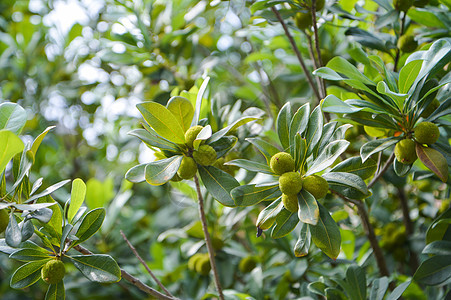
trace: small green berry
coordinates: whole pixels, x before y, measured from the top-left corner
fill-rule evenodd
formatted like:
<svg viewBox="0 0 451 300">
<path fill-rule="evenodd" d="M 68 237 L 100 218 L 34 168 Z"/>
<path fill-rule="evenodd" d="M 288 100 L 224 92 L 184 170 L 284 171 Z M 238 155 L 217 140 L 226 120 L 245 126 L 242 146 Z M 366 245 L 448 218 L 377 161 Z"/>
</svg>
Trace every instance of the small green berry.
<svg viewBox="0 0 451 300">
<path fill-rule="evenodd" d="M 207 166 L 211 165 L 216 161 L 217 155 L 216 151 L 211 146 L 207 145 L 201 145 L 198 150 L 193 152 L 193 157 L 195 161 L 201 165 L 206 166 Z"/>
<path fill-rule="evenodd" d="M 193 143 L 199 133 L 203 128 L 203 126 L 197 125 L 188 129 L 185 133 L 185 143 L 189 148 L 193 148 Z"/>
<path fill-rule="evenodd" d="M 285 208 L 289 211 L 295 213 L 298 211 L 298 199 L 297 194 L 292 195 L 286 194 L 282 194 L 282 201 Z"/>
<path fill-rule="evenodd" d="M 394 152 L 397 160 L 400 162 L 404 164 L 412 164 L 417 158 L 415 142 L 413 140 L 409 139 L 404 139 L 402 140 L 396 144 Z"/>
<path fill-rule="evenodd" d="M 433 144 L 437 141 L 440 135 L 439 131 L 438 126 L 433 123 L 429 122 L 423 122 L 419 124 L 414 128 L 414 133 L 415 139 L 418 143 L 423 144 L 429 144 L 427 145 Z"/>
<path fill-rule="evenodd" d="M 323 177 L 316 175 L 311 175 L 306 177 L 305 177 L 303 181 L 303 188 L 315 197 L 315 199 L 320 199 L 325 197 L 329 189 L 329 187 L 328 183 Z"/>
<path fill-rule="evenodd" d="M 61 281 L 64 277 L 65 273 L 65 268 L 64 263 L 60 260 L 55 259 L 55 260 L 48 261 L 41 270 L 41 277 L 46 283 L 51 284 L 56 284 Z"/>
<path fill-rule="evenodd" d="M 312 16 L 310 12 L 305 13 L 301 12 L 297 12 L 295 16 L 295 21 L 296 25 L 298 28 L 303 30 L 309 28 L 312 24 Z"/>
<path fill-rule="evenodd" d="M 279 152 L 271 157 L 270 163 L 270 167 L 274 173 L 280 175 L 287 172 L 291 172 L 294 171 L 295 166 L 295 162 L 294 160 L 289 153 L 283 152 Z"/>
<path fill-rule="evenodd" d="M 287 172 L 283 174 L 282 174 L 279 179 L 279 187 L 282 193 L 284 194 L 291 195 L 295 195 L 301 191 L 303 184 L 301 176 L 298 172 Z"/>
<path fill-rule="evenodd" d="M 197 273 L 203 275 L 208 275 L 211 269 L 210 261 L 208 255 L 206 255 L 197 260 L 195 267 Z"/>
<path fill-rule="evenodd" d="M 247 273 L 251 272 L 256 266 L 257 264 L 257 259 L 253 256 L 248 256 L 241 259 L 238 266 L 241 273 Z"/>
<path fill-rule="evenodd" d="M 185 179 L 189 179 L 193 178 L 197 171 L 197 165 L 193 158 L 186 156 L 184 156 L 177 172 L 177 174 L 180 178 Z"/>
</svg>

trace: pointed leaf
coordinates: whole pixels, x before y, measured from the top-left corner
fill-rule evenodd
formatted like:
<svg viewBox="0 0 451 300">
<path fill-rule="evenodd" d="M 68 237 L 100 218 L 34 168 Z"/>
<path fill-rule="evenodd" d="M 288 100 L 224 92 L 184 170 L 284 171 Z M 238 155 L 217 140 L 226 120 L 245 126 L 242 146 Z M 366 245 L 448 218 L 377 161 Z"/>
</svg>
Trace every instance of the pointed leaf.
<svg viewBox="0 0 451 300">
<path fill-rule="evenodd" d="M 145 164 L 140 164 L 133 167 L 129 169 L 125 175 L 125 178 L 129 181 L 135 183 L 139 183 L 145 181 L 145 169 L 147 165 L 147 163 L 143 163 Z"/>
<path fill-rule="evenodd" d="M 41 278 L 41 268 L 52 258 L 49 258 L 44 260 L 34 261 L 27 263 L 18 268 L 14 273 L 11 278 L 10 285 L 13 288 L 17 289 L 21 289 L 29 286 L 33 284 Z"/>
<path fill-rule="evenodd" d="M 358 176 L 354 174 L 343 172 L 332 172 L 321 175 L 323 178 L 327 180 L 330 189 L 350 198 L 359 200 L 368 197 L 370 194 L 364 181 Z"/>
<path fill-rule="evenodd" d="M 416 271 L 413 277 L 413 279 L 420 283 L 427 285 L 439 285 L 447 281 L 451 276 L 451 256 L 447 255 L 436 255 L 422 262 L 420 266 Z"/>
<path fill-rule="evenodd" d="M 121 278 L 121 270 L 117 264 L 117 263 L 111 256 L 102 254 L 97 254 L 93 255 L 81 255 L 73 256 L 69 257 L 72 261 L 76 268 L 87 278 L 91 281 L 98 282 L 106 283 L 110 282 L 118 282 Z"/>
<path fill-rule="evenodd" d="M 290 124 L 292 115 L 291 110 L 291 105 L 288 101 L 281 109 L 277 117 L 276 124 L 276 130 L 283 149 L 288 149 L 290 145 Z"/>
<path fill-rule="evenodd" d="M 234 159 L 236 160 L 229 161 L 224 164 L 227 165 L 231 165 L 239 167 L 252 172 L 258 172 L 268 174 L 273 174 L 272 170 L 270 168 L 267 164 L 264 164 L 253 161 L 242 159 Z"/>
<path fill-rule="evenodd" d="M 12 158 L 17 154 L 21 152 L 24 148 L 24 144 L 21 139 L 12 132 L 7 130 L 0 130 L 0 139 L 2 142 L 0 148 L 0 175 L 4 171 L 7 165 Z"/>
<path fill-rule="evenodd" d="M 165 159 L 164 159 L 147 164 L 145 168 L 145 177 L 147 182 L 152 185 L 161 185 L 167 182 L 175 175 L 179 168 L 183 157 L 182 155 L 178 155 Z"/>
<path fill-rule="evenodd" d="M 26 201 L 27 203 L 32 201 L 43 197 L 49 195 L 55 191 L 71 181 L 69 178 L 68 180 L 64 180 L 57 183 L 49 187 L 42 192 L 38 194 L 36 194 L 31 197 Z"/>
<path fill-rule="evenodd" d="M 193 146 L 195 150 L 199 150 L 198 149 L 202 141 L 204 141 L 208 139 L 212 136 L 212 130 L 210 125 L 207 125 L 199 132 L 196 138 L 193 143 Z"/>
<path fill-rule="evenodd" d="M 230 193 L 232 190 L 240 185 L 234 177 L 227 173 L 215 167 L 209 166 L 199 166 L 199 173 L 203 183 L 208 191 L 217 201 L 226 206 L 233 207 L 237 205 L 234 200 L 231 196 Z"/>
<path fill-rule="evenodd" d="M 0 130 L 4 129 L 10 131 L 16 135 L 20 134 L 27 120 L 27 114 L 24 108 L 15 103 L 8 102 L 0 104 Z"/>
<path fill-rule="evenodd" d="M 319 218 L 317 225 L 313 225 L 309 224 L 310 230 L 314 244 L 319 248 L 327 255 L 333 259 L 337 258 L 340 252 L 341 241 L 341 237 L 339 229 L 337 225 L 330 215 L 328 211 L 322 205 L 318 203 L 320 213 Z"/>
<path fill-rule="evenodd" d="M 398 83 L 398 88 L 400 93 L 408 93 L 408 92 L 415 80 L 421 69 L 423 62 L 422 60 L 414 60 L 412 61 L 411 61 L 403 67 L 400 71 Z"/>
<path fill-rule="evenodd" d="M 306 140 L 307 144 L 307 155 L 309 155 L 313 150 L 321 138 L 323 126 L 323 118 L 321 110 L 319 104 L 313 111 L 311 115 L 310 116 L 308 125 L 304 136 Z"/>
<path fill-rule="evenodd" d="M 422 161 L 424 165 L 437 175 L 443 182 L 447 182 L 449 174 L 448 171 L 448 167 L 446 159 L 441 153 L 434 149 L 420 145 L 419 143 L 416 143 L 416 151 L 418 158 Z"/>
<path fill-rule="evenodd" d="M 350 143 L 345 140 L 338 140 L 330 143 L 325 148 L 317 158 L 312 164 L 309 169 L 305 174 L 306 176 L 314 174 L 321 171 L 325 169 L 334 163 L 337 158 L 346 150 Z"/>
<path fill-rule="evenodd" d="M 73 243 L 72 247 L 83 242 L 88 239 L 97 232 L 100 228 L 104 220 L 105 216 L 105 209 L 101 208 L 96 208 L 87 213 L 83 219 L 75 235 L 79 239 Z"/>
<path fill-rule="evenodd" d="M 360 177 L 365 180 L 371 177 L 375 172 L 377 168 L 377 162 L 371 158 L 362 163 L 362 159 L 359 157 L 351 157 L 341 162 L 332 168 L 330 172 L 343 172 L 352 173 Z"/>
<path fill-rule="evenodd" d="M 369 300 L 383 300 L 389 285 L 389 281 L 387 277 L 383 276 L 385 277 L 378 278 L 373 281 L 369 298 Z"/>
<path fill-rule="evenodd" d="M 393 291 L 387 298 L 387 300 L 395 300 L 399 299 L 404 292 L 408 287 L 410 285 L 411 281 L 410 280 L 401 284 L 393 290 Z"/>
<path fill-rule="evenodd" d="M 65 298 L 65 293 L 64 282 L 62 281 L 58 282 L 60 283 L 54 284 L 50 284 L 48 288 L 47 292 L 45 296 L 45 300 L 64 300 Z"/>
<path fill-rule="evenodd" d="M 278 185 L 266 186 L 262 186 L 256 187 L 255 184 L 247 184 L 249 185 L 244 185 L 236 187 L 231 191 L 231 195 L 235 202 L 237 206 L 251 206 L 263 201 L 268 201 L 273 200 L 281 196 L 280 190 Z"/>
<path fill-rule="evenodd" d="M 156 147 L 163 150 L 175 151 L 179 150 L 178 146 L 174 143 L 158 135 L 151 127 L 145 125 L 146 129 L 136 129 L 129 132 L 128 134 L 137 137 L 149 147 Z"/>
<path fill-rule="evenodd" d="M 85 199 L 86 191 L 86 184 L 80 178 L 76 178 L 72 183 L 71 197 L 70 204 L 68 211 L 67 216 L 69 222 L 72 223 L 73 218 L 76 214 L 83 203 Z"/>
<path fill-rule="evenodd" d="M 216 141 L 220 138 L 226 135 L 230 132 L 245 124 L 250 123 L 248 122 L 254 121 L 260 119 L 259 117 L 249 116 L 244 116 L 246 117 L 242 117 L 235 121 L 231 124 L 224 128 L 218 131 L 213 134 L 212 135 L 207 142 L 209 144 Z"/>
<path fill-rule="evenodd" d="M 323 112 L 336 113 L 352 113 L 357 112 L 363 109 L 364 108 L 360 108 L 354 107 L 341 100 L 337 97 L 333 95 L 329 95 L 321 101 L 321 107 Z"/>
<path fill-rule="evenodd" d="M 362 161 L 363 162 L 364 162 L 372 155 L 379 152 L 384 150 L 389 147 L 397 143 L 400 139 L 401 138 L 393 137 L 388 137 L 390 138 L 379 139 L 371 141 L 368 142 L 363 145 L 360 150 L 360 154 Z"/>
<path fill-rule="evenodd" d="M 294 247 L 294 253 L 296 257 L 302 257 L 308 254 L 311 242 L 311 236 L 308 225 L 303 223 L 302 222 L 298 239 Z"/>
<path fill-rule="evenodd" d="M 50 258 L 51 252 L 47 251 L 46 250 L 41 248 L 43 250 L 31 249 L 21 249 L 13 253 L 9 256 L 10 258 L 22 261 L 34 261 L 52 258 L 51 256 Z"/>
<path fill-rule="evenodd" d="M 303 189 L 298 195 L 298 202 L 299 206 L 298 215 L 300 221 L 307 224 L 316 225 L 318 221 L 319 217 L 319 210 L 316 199 L 310 193 Z"/>
<path fill-rule="evenodd" d="M 162 137 L 177 144 L 181 144 L 185 143 L 184 131 L 183 131 L 182 127 L 173 114 L 161 104 L 154 102 L 145 102 L 137 105 L 139 110 L 148 124 Z"/>
<path fill-rule="evenodd" d="M 183 97 L 177 96 L 170 98 L 166 106 L 169 111 L 173 114 L 181 126 L 185 133 L 190 127 L 194 114 L 194 108 L 191 102 L 187 99 Z"/>
<path fill-rule="evenodd" d="M 35 157 L 38 149 L 42 141 L 47 134 L 50 130 L 56 127 L 57 126 L 49 126 L 37 137 L 36 138 L 33 142 L 32 146 L 30 150 L 33 155 L 33 157 Z"/>
<path fill-rule="evenodd" d="M 276 224 L 273 229 L 271 233 L 271 237 L 275 239 L 283 237 L 287 235 L 292 231 L 293 231 L 296 226 L 299 222 L 299 220 L 297 214 L 289 211 L 285 209 L 282 209 L 282 211 L 278 213 L 277 217 L 276 218 Z"/>
<path fill-rule="evenodd" d="M 276 219 L 278 214 L 282 211 L 283 207 L 283 204 L 280 197 L 279 199 L 278 199 L 274 201 L 263 210 L 259 213 L 256 223 L 256 226 L 264 230 L 269 229 L 274 223 Z"/>
<path fill-rule="evenodd" d="M 291 121 L 290 126 L 289 134 L 290 138 L 290 145 L 293 145 L 295 141 L 296 136 L 302 134 L 305 130 L 307 128 L 310 112 L 310 107 L 309 103 L 306 103 L 299 108 L 294 115 Z M 294 150 L 296 149 L 290 148 L 290 150 Z M 292 156 L 294 156 L 294 153 L 291 153 Z"/>
</svg>

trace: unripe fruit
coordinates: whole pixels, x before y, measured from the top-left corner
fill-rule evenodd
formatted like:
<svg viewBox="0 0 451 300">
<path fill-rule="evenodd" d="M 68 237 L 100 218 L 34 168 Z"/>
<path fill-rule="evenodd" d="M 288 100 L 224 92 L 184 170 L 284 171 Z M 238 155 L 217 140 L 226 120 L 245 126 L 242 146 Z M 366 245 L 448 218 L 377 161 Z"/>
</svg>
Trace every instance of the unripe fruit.
<svg viewBox="0 0 451 300">
<path fill-rule="evenodd" d="M 295 162 L 291 155 L 285 152 L 279 152 L 271 157 L 270 163 L 270 167 L 275 174 L 282 175 L 283 173 L 290 172 L 294 171 L 295 166 Z"/>
<path fill-rule="evenodd" d="M 295 21 L 296 25 L 298 28 L 303 30 L 309 28 L 312 24 L 312 16 L 310 12 L 306 13 L 298 12 L 295 16 Z"/>
<path fill-rule="evenodd" d="M 395 9 L 399 11 L 403 11 L 406 12 L 413 4 L 414 0 L 394 0 L 393 2 Z"/>
<path fill-rule="evenodd" d="M 257 259 L 253 256 L 248 256 L 243 258 L 242 258 L 238 265 L 239 269 L 242 273 L 248 273 L 250 272 L 256 267 L 257 263 Z"/>
<path fill-rule="evenodd" d="M 292 195 L 282 194 L 282 201 L 285 208 L 289 211 L 293 213 L 296 213 L 298 210 L 298 199 L 297 194 Z"/>
<path fill-rule="evenodd" d="M 196 262 L 196 267 L 195 265 L 196 272 L 202 275 L 208 275 L 211 269 L 210 261 L 208 255 L 201 258 Z"/>
<path fill-rule="evenodd" d="M 205 254 L 198 253 L 190 257 L 190 259 L 188 261 L 188 268 L 193 271 L 196 271 L 196 265 L 198 261 L 204 257 L 205 257 Z"/>
<path fill-rule="evenodd" d="M 189 179 L 193 178 L 197 171 L 197 165 L 193 158 L 186 156 L 184 156 L 177 172 L 177 175 L 181 177 L 179 178 L 185 179 Z"/>
<path fill-rule="evenodd" d="M 1 209 L 0 212 L 0 233 L 3 233 L 6 229 L 8 225 L 9 221 L 9 217 L 8 213 L 6 209 Z"/>
<path fill-rule="evenodd" d="M 428 118 L 440 105 L 440 104 L 439 100 L 435 98 L 427 107 L 421 114 L 420 116 L 424 118 Z"/>
<path fill-rule="evenodd" d="M 412 35 L 402 35 L 398 40 L 397 46 L 402 52 L 406 53 L 410 53 L 415 51 L 418 46 L 418 44 L 417 42 Z"/>
<path fill-rule="evenodd" d="M 64 277 L 65 273 L 65 268 L 64 263 L 60 260 L 55 260 L 48 261 L 41 270 L 41 277 L 46 283 L 51 284 L 56 284 L 61 281 Z"/>
<path fill-rule="evenodd" d="M 325 197 L 329 189 L 329 187 L 328 183 L 323 177 L 316 175 L 312 175 L 305 177 L 303 181 L 303 189 L 307 191 L 315 197 L 315 199 L 320 199 Z"/>
<path fill-rule="evenodd" d="M 201 145 L 198 150 L 193 152 L 193 157 L 195 161 L 201 165 L 206 166 L 212 165 L 216 160 L 217 154 L 216 152 L 211 146 L 207 145 Z"/>
<path fill-rule="evenodd" d="M 196 138 L 198 134 L 203 128 L 203 126 L 197 125 L 188 129 L 185 133 L 185 143 L 188 147 L 193 148 L 193 143 Z"/>
<path fill-rule="evenodd" d="M 394 152 L 397 160 L 400 162 L 404 164 L 412 164 L 417 158 L 417 156 L 415 148 L 415 143 L 413 140 L 409 139 L 404 139 L 402 140 L 396 144 Z"/>
<path fill-rule="evenodd" d="M 433 123 L 429 122 L 423 122 L 419 124 L 414 128 L 414 133 L 415 139 L 418 143 L 423 144 L 427 144 L 429 145 L 435 143 L 438 139 L 440 135 L 439 131 L 438 126 Z"/>
<path fill-rule="evenodd" d="M 298 172 L 288 172 L 283 174 L 282 174 L 279 179 L 279 187 L 282 193 L 285 194 L 290 195 L 294 195 L 300 192 L 302 188 L 303 184 L 301 176 Z"/>
<path fill-rule="evenodd" d="M 182 178 L 176 173 L 170 180 L 170 181 L 174 182 L 178 182 L 184 179 Z"/>
</svg>

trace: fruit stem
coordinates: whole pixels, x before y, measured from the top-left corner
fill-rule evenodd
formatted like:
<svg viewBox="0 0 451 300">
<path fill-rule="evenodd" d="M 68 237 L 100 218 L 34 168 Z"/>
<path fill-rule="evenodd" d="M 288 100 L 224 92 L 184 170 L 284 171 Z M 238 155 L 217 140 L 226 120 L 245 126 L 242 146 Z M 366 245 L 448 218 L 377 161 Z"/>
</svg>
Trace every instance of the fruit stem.
<svg viewBox="0 0 451 300">
<path fill-rule="evenodd" d="M 271 8 L 273 12 L 276 16 L 278 20 L 281 24 L 290 43 L 297 57 L 304 72 L 308 82 L 312 89 L 319 103 L 321 99 L 321 97 L 314 83 L 309 71 L 306 66 L 303 59 L 301 54 L 294 40 L 280 14 L 277 9 L 273 6 Z"/>
<path fill-rule="evenodd" d="M 199 209 L 199 213 L 206 243 L 212 271 L 213 271 L 215 283 L 219 296 L 219 300 L 224 300 L 224 297 L 221 284 L 219 278 L 219 276 L 216 264 L 214 255 L 214 251 L 211 240 L 210 235 L 208 231 L 208 227 L 205 213 L 204 208 L 204 200 L 201 191 L 198 177 L 195 174 L 194 180 L 198 197 Z"/>
</svg>

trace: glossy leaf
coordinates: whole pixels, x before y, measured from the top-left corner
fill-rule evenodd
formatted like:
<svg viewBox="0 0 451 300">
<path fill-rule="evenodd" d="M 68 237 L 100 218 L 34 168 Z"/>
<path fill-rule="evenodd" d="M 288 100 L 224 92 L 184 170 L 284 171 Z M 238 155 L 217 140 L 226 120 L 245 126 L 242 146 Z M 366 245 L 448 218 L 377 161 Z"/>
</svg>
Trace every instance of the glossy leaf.
<svg viewBox="0 0 451 300">
<path fill-rule="evenodd" d="M 383 300 L 389 285 L 389 281 L 387 277 L 383 276 L 385 277 L 378 278 L 374 280 L 373 280 L 371 289 L 369 297 L 369 300 Z"/>
<path fill-rule="evenodd" d="M 49 195 L 63 186 L 71 181 L 69 178 L 68 180 L 64 180 L 57 183 L 45 189 L 45 190 L 38 194 L 36 194 L 29 198 L 26 202 L 30 202 L 35 200 L 46 196 Z"/>
<path fill-rule="evenodd" d="M 350 291 L 352 291 L 351 295 L 351 299 L 356 300 L 362 300 L 367 299 L 366 294 L 366 280 L 365 271 L 360 267 L 356 265 L 351 265 L 348 269 L 346 273 L 346 281 L 350 287 Z"/>
<path fill-rule="evenodd" d="M 73 243 L 72 246 L 79 244 L 88 239 L 97 232 L 100 228 L 102 224 L 105 217 L 105 209 L 101 208 L 96 209 L 92 210 L 86 214 L 81 223 L 75 235 L 79 239 Z"/>
<path fill-rule="evenodd" d="M 326 67 L 322 67 L 317 69 L 312 73 L 315 75 L 327 80 L 336 81 L 338 81 L 346 79 L 330 68 Z"/>
<path fill-rule="evenodd" d="M 211 78 L 207 76 L 202 83 L 200 87 L 196 97 L 196 101 L 193 119 L 192 118 L 191 127 L 192 127 L 198 124 L 200 115 L 200 111 L 202 106 L 202 102 L 203 96 L 208 85 L 210 79 Z"/>
<path fill-rule="evenodd" d="M 103 254 L 96 254 L 94 255 L 83 255 L 71 256 L 69 257 L 77 269 L 87 278 L 91 281 L 98 282 L 107 283 L 118 282 L 121 278 L 121 270 L 114 259 L 111 256 Z"/>
<path fill-rule="evenodd" d="M 416 271 L 413 277 L 413 279 L 420 283 L 427 285 L 438 285 L 443 283 L 448 280 L 451 276 L 451 255 L 437 255 L 423 261 L 420 266 Z"/>
<path fill-rule="evenodd" d="M 350 143 L 345 140 L 339 140 L 329 143 L 325 148 L 312 164 L 308 170 L 305 175 L 308 176 L 316 173 L 321 171 L 325 169 L 334 163 L 337 158 L 346 150 Z"/>
<path fill-rule="evenodd" d="M 11 278 L 10 285 L 13 288 L 17 289 L 21 289 L 29 286 L 33 284 L 41 278 L 41 268 L 52 258 L 49 258 L 44 260 L 34 261 L 27 263 L 18 268 L 14 273 Z"/>
<path fill-rule="evenodd" d="M 57 126 L 48 126 L 38 137 L 37 136 L 33 142 L 32 146 L 30 150 L 33 155 L 33 157 L 35 157 L 38 149 L 44 138 L 50 130 L 56 127 Z"/>
<path fill-rule="evenodd" d="M 155 147 L 164 150 L 174 151 L 178 151 L 179 150 L 178 146 L 174 143 L 158 135 L 152 128 L 148 127 L 148 129 L 135 129 L 128 133 L 130 135 L 138 137 L 138 138 L 148 146 L 151 147 Z"/>
<path fill-rule="evenodd" d="M 20 134 L 27 120 L 27 114 L 24 108 L 17 104 L 9 102 L 5 102 L 0 104 L 0 130 L 4 129 L 10 131 L 16 135 Z M 0 140 L 4 140 L 1 137 Z"/>
<path fill-rule="evenodd" d="M 291 121 L 290 126 L 289 132 L 290 142 L 289 144 L 292 146 L 295 142 L 296 136 L 300 135 L 304 132 L 307 127 L 310 113 L 310 107 L 308 103 L 306 103 L 299 108 L 294 115 Z M 291 153 L 293 157 L 294 157 L 294 153 Z M 295 150 L 293 148 L 289 148 L 291 149 Z"/>
<path fill-rule="evenodd" d="M 295 151 L 294 155 L 295 165 L 295 169 L 296 171 L 304 167 L 305 164 L 308 157 L 307 156 L 307 143 L 305 139 L 300 136 L 300 134 L 297 134 L 295 140 Z"/>
<path fill-rule="evenodd" d="M 289 234 L 296 226 L 299 222 L 299 220 L 297 214 L 289 211 L 285 209 L 282 209 L 279 213 L 276 218 L 276 224 L 273 229 L 271 233 L 271 237 L 276 239 L 279 238 L 283 237 Z"/>
<path fill-rule="evenodd" d="M 210 125 L 207 125 L 199 132 L 196 138 L 193 142 L 193 148 L 197 151 L 201 143 L 202 142 L 208 139 L 212 136 L 212 130 Z"/>
<path fill-rule="evenodd" d="M 298 239 L 294 247 L 294 253 L 296 257 L 302 257 L 308 254 L 311 242 L 311 236 L 308 225 L 303 223 L 300 230 Z"/>
<path fill-rule="evenodd" d="M 240 185 L 234 177 L 227 173 L 217 168 L 209 166 L 199 166 L 199 173 L 203 183 L 208 191 L 217 201 L 226 206 L 233 207 L 237 205 L 234 200 L 231 196 L 230 193 L 232 190 Z"/>
<path fill-rule="evenodd" d="M 245 139 L 252 144 L 264 155 L 266 159 L 268 164 L 269 164 L 271 157 L 275 154 L 279 152 L 280 152 L 280 150 L 271 144 L 259 138 L 249 138 Z"/>
<path fill-rule="evenodd" d="M 181 144 L 185 143 L 184 131 L 182 127 L 175 117 L 167 108 L 160 104 L 155 102 L 143 102 L 145 103 L 138 104 L 137 107 L 143 116 L 146 122 L 162 137 L 177 144 Z"/>
<path fill-rule="evenodd" d="M 330 189 L 352 199 L 363 199 L 369 196 L 370 194 L 364 181 L 358 176 L 354 174 L 342 172 L 334 172 L 328 173 L 322 175 L 323 178 L 327 180 Z"/>
<path fill-rule="evenodd" d="M 182 155 L 178 155 L 165 159 L 164 159 L 147 164 L 145 168 L 145 177 L 148 184 L 155 185 L 161 185 L 167 182 L 175 175 L 179 168 L 183 157 Z"/>
<path fill-rule="evenodd" d="M 258 120 L 260 118 L 253 116 L 244 116 L 246 117 L 242 117 L 235 121 L 231 124 L 224 128 L 218 131 L 213 134 L 212 135 L 207 142 L 209 144 L 216 141 L 220 138 L 243 125 L 248 123 L 252 121 Z"/>
<path fill-rule="evenodd" d="M 214 148 L 217 154 L 217 157 L 222 157 L 234 147 L 238 139 L 237 137 L 233 136 L 224 136 L 217 140 L 218 141 L 213 142 L 209 145 Z"/>
<path fill-rule="evenodd" d="M 397 143 L 400 139 L 401 138 L 393 137 L 388 137 L 390 138 L 378 139 L 365 143 L 360 150 L 360 154 L 362 161 L 363 162 L 364 162 L 372 155 L 379 152 L 384 150 L 389 147 Z"/>
<path fill-rule="evenodd" d="M 191 102 L 187 99 L 183 97 L 177 96 L 170 98 L 166 106 L 169 111 L 173 114 L 181 126 L 185 133 L 190 127 L 194 114 L 194 108 Z"/>
<path fill-rule="evenodd" d="M 17 154 L 21 152 L 24 148 L 24 144 L 21 139 L 12 132 L 7 130 L 0 130 L 0 139 L 2 142 L 0 148 L 0 175 L 4 171 L 7 165 L 12 158 Z"/>
<path fill-rule="evenodd" d="M 403 67 L 400 71 L 398 83 L 398 88 L 400 93 L 408 93 L 408 92 L 415 80 L 421 69 L 423 62 L 422 60 L 414 60 L 412 61 L 411 61 Z"/>
<path fill-rule="evenodd" d="M 231 191 L 231 195 L 235 202 L 236 206 L 249 206 L 254 205 L 260 202 L 265 201 L 273 200 L 281 196 L 280 190 L 278 185 L 266 186 L 262 186 L 256 187 L 255 184 L 247 184 L 249 185 L 244 185 L 236 187 Z"/>
<path fill-rule="evenodd" d="M 49 196 L 44 197 L 38 200 L 40 203 L 49 203 L 56 204 L 49 207 L 52 211 L 52 216 L 49 222 L 43 225 L 45 229 L 55 240 L 59 241 L 61 240 L 62 230 L 62 225 L 63 221 L 62 216 L 62 212 L 59 205 Z"/>
<path fill-rule="evenodd" d="M 318 223 L 314 225 L 309 224 L 310 232 L 312 236 L 312 240 L 316 246 L 320 249 L 327 255 L 333 259 L 337 258 L 340 252 L 341 242 L 341 237 L 339 229 L 337 225 L 330 215 L 326 208 L 325 208 L 320 204 L 318 204 L 320 213 Z"/>
<path fill-rule="evenodd" d="M 447 255 L 451 256 L 451 241 L 443 240 L 438 240 L 426 245 L 422 252 L 423 254 L 442 255 Z"/>
<path fill-rule="evenodd" d="M 408 287 L 410 285 L 411 281 L 410 280 L 403 283 L 396 287 L 393 291 L 387 298 L 387 300 L 395 300 L 399 299 L 404 292 Z"/>
<path fill-rule="evenodd" d="M 86 192 L 86 184 L 79 177 L 72 182 L 71 197 L 70 204 L 67 215 L 68 222 L 72 222 L 73 218 L 83 203 L 85 198 Z"/>
<path fill-rule="evenodd" d="M 274 223 L 277 217 L 277 216 L 282 210 L 284 207 L 280 197 L 279 199 L 278 199 L 274 201 L 259 213 L 256 223 L 256 226 L 261 229 L 265 230 L 271 227 Z"/>
<path fill-rule="evenodd" d="M 378 92 L 391 98 L 392 99 L 393 103 L 390 101 L 386 101 L 387 104 L 396 107 L 392 104 L 394 103 L 395 104 L 397 108 L 401 110 L 404 106 L 404 103 L 408 96 L 408 94 L 403 94 L 392 91 L 390 89 L 384 81 L 380 81 L 377 85 L 377 90 Z"/>
<path fill-rule="evenodd" d="M 14 215 L 15 214 L 11 214 L 9 218 L 9 222 L 5 231 L 5 240 L 8 245 L 12 247 L 17 248 L 20 244 L 22 241 L 22 236 L 20 228 Z"/>
<path fill-rule="evenodd" d="M 337 97 L 333 95 L 329 95 L 321 101 L 322 112 L 337 113 L 353 113 L 361 110 L 364 108 L 357 108 L 352 106 L 341 100 Z"/>
<path fill-rule="evenodd" d="M 273 174 L 272 170 L 270 168 L 267 164 L 264 164 L 257 162 L 249 160 L 241 159 L 234 159 L 236 160 L 229 161 L 224 164 L 227 165 L 231 165 L 239 167 L 252 172 L 258 172 L 268 174 Z"/>
<path fill-rule="evenodd" d="M 352 173 L 360 177 L 365 180 L 371 177 L 375 172 L 377 168 L 377 162 L 371 158 L 362 163 L 362 159 L 359 157 L 351 157 L 339 163 L 334 167 L 332 168 L 330 172 L 343 172 Z"/>
<path fill-rule="evenodd" d="M 47 251 L 46 250 L 41 248 L 41 250 L 33 249 L 22 249 L 18 250 L 10 255 L 10 258 L 22 261 L 34 261 L 52 258 L 50 256 L 51 252 Z"/>
<path fill-rule="evenodd" d="M 292 114 L 291 111 L 291 106 L 290 102 L 288 102 L 280 109 L 276 122 L 276 130 L 283 149 L 288 149 L 290 145 L 290 126 Z"/>
<path fill-rule="evenodd" d="M 145 181 L 145 169 L 147 165 L 147 163 L 143 163 L 145 164 L 140 164 L 133 167 L 129 169 L 125 175 L 125 178 L 129 181 L 135 183 L 139 183 Z"/>
<path fill-rule="evenodd" d="M 298 206 L 299 204 L 298 216 L 300 221 L 307 224 L 316 225 L 318 221 L 319 217 L 319 210 L 317 202 L 313 195 L 303 189 L 298 195 Z"/>
<path fill-rule="evenodd" d="M 321 138 L 323 126 L 323 118 L 320 106 L 317 106 L 312 112 L 310 116 L 306 131 L 304 136 L 306 140 L 307 144 L 307 155 L 309 155 L 313 150 Z"/>
<path fill-rule="evenodd" d="M 424 165 L 437 175 L 443 182 L 447 182 L 449 174 L 448 169 L 448 165 L 445 157 L 441 153 L 436 150 L 429 147 L 425 147 L 417 143 L 416 144 L 416 151 L 418 158 L 422 161 Z"/>
<path fill-rule="evenodd" d="M 64 300 L 65 298 L 65 292 L 64 283 L 65 282 L 61 281 L 56 284 L 50 284 L 48 288 L 47 292 L 45 296 L 45 300 Z"/>
<path fill-rule="evenodd" d="M 393 166 L 393 168 L 395 172 L 398 176 L 402 177 L 406 176 L 411 169 L 411 168 L 413 164 L 404 164 L 400 162 L 396 159 L 394 159 Z"/>
</svg>

